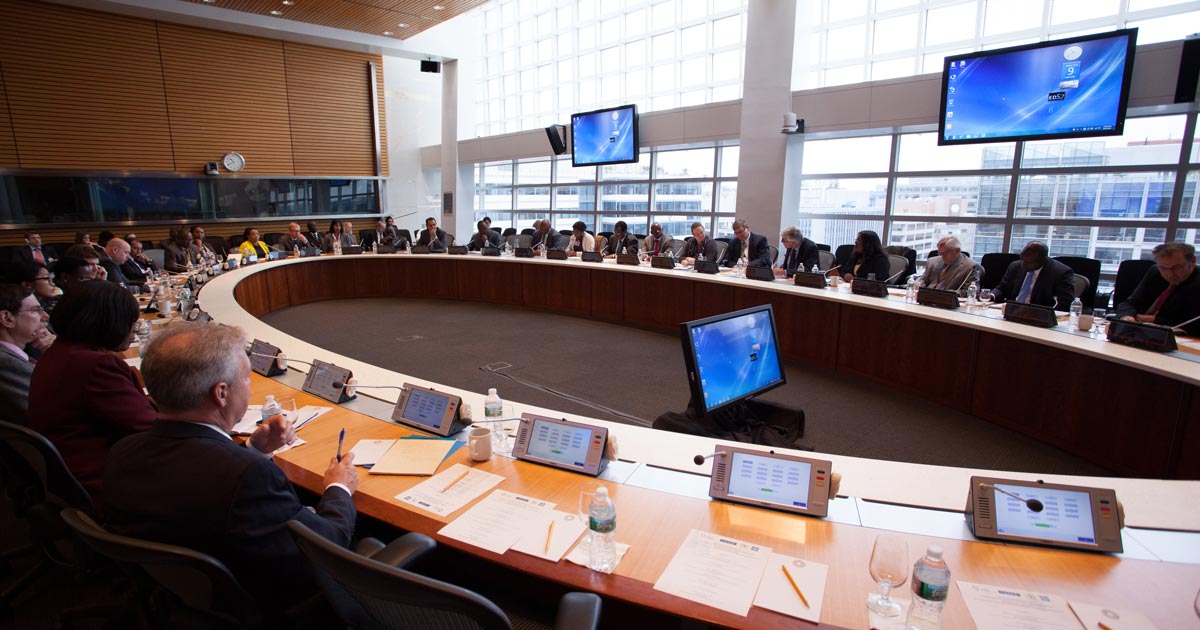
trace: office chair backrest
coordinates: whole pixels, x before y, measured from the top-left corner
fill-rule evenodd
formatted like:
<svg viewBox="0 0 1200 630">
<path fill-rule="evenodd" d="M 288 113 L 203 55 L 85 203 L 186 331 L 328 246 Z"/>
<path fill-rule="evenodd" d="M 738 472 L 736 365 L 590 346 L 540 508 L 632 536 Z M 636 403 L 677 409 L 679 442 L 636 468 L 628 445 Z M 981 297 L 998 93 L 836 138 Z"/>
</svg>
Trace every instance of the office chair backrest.
<svg viewBox="0 0 1200 630">
<path fill-rule="evenodd" d="M 729 245 L 728 239 L 723 241 L 720 239 L 714 239 L 714 242 L 716 250 L 715 260 L 718 261 L 722 260 Z"/>
<path fill-rule="evenodd" d="M 769 247 L 770 252 L 771 264 L 773 265 L 777 263 L 779 258 L 779 248 L 771 244 Z"/>
<path fill-rule="evenodd" d="M 447 247 L 454 245 L 456 240 L 454 234 L 446 232 L 445 235 L 445 241 L 447 241 L 443 244 Z"/>
<path fill-rule="evenodd" d="M 525 228 L 520 231 L 521 236 L 522 235 L 533 235 L 536 231 L 532 228 Z"/>
<path fill-rule="evenodd" d="M 228 252 L 228 247 L 226 239 L 220 236 L 205 236 L 204 241 L 216 254 L 226 255 Z"/>
<path fill-rule="evenodd" d="M 831 252 L 832 250 L 831 246 L 827 244 L 817 244 L 817 247 L 819 251 Z"/>
<path fill-rule="evenodd" d="M 164 269 L 165 259 L 165 250 L 157 248 L 152 249 L 146 249 L 142 252 L 154 263 L 156 271 L 161 271 Z"/>
<path fill-rule="evenodd" d="M 818 250 L 818 260 L 819 270 L 826 271 L 833 267 L 835 263 L 835 257 L 831 252 L 824 250 Z"/>
<path fill-rule="evenodd" d="M 981 288 L 991 289 L 996 287 L 1003 278 L 1008 266 L 1019 259 L 1019 254 L 1013 253 L 1001 253 L 985 253 L 980 262 L 984 270 L 981 279 Z"/>
<path fill-rule="evenodd" d="M 5 482 L 19 515 L 37 505 L 50 504 L 59 508 L 67 506 L 91 511 L 92 503 L 90 496 L 66 466 L 56 448 L 42 435 L 27 428 L 0 420 L 0 443 Z"/>
<path fill-rule="evenodd" d="M 835 260 L 837 267 L 848 263 L 854 251 L 854 244 L 842 244 L 844 245 L 839 245 L 835 251 Z"/>
<path fill-rule="evenodd" d="M 291 520 L 288 526 L 300 550 L 319 572 L 333 581 L 354 600 L 379 628 L 388 629 L 445 629 L 477 628 L 484 630 L 509 630 L 511 626 L 505 613 L 490 601 L 471 591 L 361 556 L 329 541 L 298 521 Z"/>
<path fill-rule="evenodd" d="M 1084 276 L 1088 281 L 1088 285 L 1082 293 L 1077 292 L 1076 297 L 1080 297 L 1085 308 L 1089 309 L 1094 306 L 1097 286 L 1099 282 L 1101 271 L 1101 262 L 1097 259 L 1073 256 L 1061 256 L 1054 259 L 1070 267 L 1076 276 Z"/>
<path fill-rule="evenodd" d="M 681 255 L 687 244 L 686 240 L 682 239 L 673 239 L 668 244 L 674 257 L 678 259 Z"/>
<path fill-rule="evenodd" d="M 398 236 L 406 240 L 410 243 L 414 242 L 410 231 L 406 229 L 398 229 L 397 232 Z"/>
<path fill-rule="evenodd" d="M 1121 261 L 1117 272 L 1113 291 L 1108 305 L 1114 309 L 1123 301 L 1131 295 L 1134 289 L 1141 281 L 1151 267 L 1155 264 L 1154 260 L 1139 259 L 1139 260 L 1130 259 Z"/>
<path fill-rule="evenodd" d="M 231 235 L 228 239 L 229 246 L 231 250 L 239 247 L 246 239 L 242 234 L 234 234 L 236 235 Z"/>
<path fill-rule="evenodd" d="M 879 278 L 878 280 L 888 283 L 901 283 L 904 279 L 904 273 L 908 266 L 910 261 L 903 255 L 891 254 L 887 254 L 890 265 L 888 278 Z"/>
<path fill-rule="evenodd" d="M 207 625 L 219 624 L 231 627 L 261 626 L 260 613 L 251 596 L 242 588 L 223 563 L 211 556 L 182 547 L 152 542 L 111 533 L 101 527 L 85 513 L 73 508 L 64 508 L 61 513 L 62 519 L 91 549 L 122 566 L 135 581 L 143 593 L 153 592 L 159 587 L 171 593 L 190 613 L 202 617 Z"/>
<path fill-rule="evenodd" d="M 1084 296 L 1088 295 L 1089 291 L 1090 282 L 1086 276 L 1079 274 L 1074 274 L 1072 278 L 1074 286 L 1074 293 L 1075 297 L 1080 298 L 1086 308 L 1089 303 Z"/>
</svg>

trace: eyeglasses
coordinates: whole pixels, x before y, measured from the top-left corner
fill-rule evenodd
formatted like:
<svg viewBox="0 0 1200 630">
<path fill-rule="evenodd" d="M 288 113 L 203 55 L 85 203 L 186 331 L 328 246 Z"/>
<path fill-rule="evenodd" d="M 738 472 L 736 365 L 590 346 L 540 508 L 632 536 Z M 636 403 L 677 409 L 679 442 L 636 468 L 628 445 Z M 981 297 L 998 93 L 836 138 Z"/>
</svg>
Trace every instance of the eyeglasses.
<svg viewBox="0 0 1200 630">
<path fill-rule="evenodd" d="M 22 308 L 18 309 L 17 313 L 23 313 L 27 312 L 34 313 L 46 313 L 45 308 L 39 305 L 35 307 L 29 308 Z"/>
<path fill-rule="evenodd" d="M 47 275 L 48 276 L 37 276 L 32 280 L 37 281 L 49 281 L 51 280 L 51 276 Z"/>
</svg>

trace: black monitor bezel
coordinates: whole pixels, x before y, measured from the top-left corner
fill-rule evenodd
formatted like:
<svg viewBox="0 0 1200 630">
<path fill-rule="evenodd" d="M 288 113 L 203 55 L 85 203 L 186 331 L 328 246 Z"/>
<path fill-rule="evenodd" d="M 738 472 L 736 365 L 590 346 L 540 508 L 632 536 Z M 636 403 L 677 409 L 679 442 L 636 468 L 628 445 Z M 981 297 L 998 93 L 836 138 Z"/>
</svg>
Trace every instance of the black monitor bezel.
<svg viewBox="0 0 1200 630">
<path fill-rule="evenodd" d="M 586 112 L 574 113 L 571 117 L 571 150 L 573 167 L 586 167 L 633 163 L 637 163 L 640 159 L 640 118 L 639 118 L 636 104 L 628 104 Z M 633 154 L 632 159 L 606 161 L 584 162 L 578 161 L 575 145 L 575 128 L 576 120 L 583 117 L 619 110 L 631 110 L 633 117 Z"/>
<path fill-rule="evenodd" d="M 693 406 L 702 413 L 711 413 L 786 384 L 786 373 L 773 310 L 771 304 L 767 304 L 687 322 L 680 323 L 680 335 L 685 364 L 685 369 L 692 397 Z M 779 365 L 780 380 L 746 393 L 734 399 L 709 408 L 704 404 L 703 387 L 698 376 L 691 330 L 696 327 L 710 324 L 751 314 L 766 312 L 771 322 L 772 342 L 776 350 L 776 354 Z"/>
</svg>

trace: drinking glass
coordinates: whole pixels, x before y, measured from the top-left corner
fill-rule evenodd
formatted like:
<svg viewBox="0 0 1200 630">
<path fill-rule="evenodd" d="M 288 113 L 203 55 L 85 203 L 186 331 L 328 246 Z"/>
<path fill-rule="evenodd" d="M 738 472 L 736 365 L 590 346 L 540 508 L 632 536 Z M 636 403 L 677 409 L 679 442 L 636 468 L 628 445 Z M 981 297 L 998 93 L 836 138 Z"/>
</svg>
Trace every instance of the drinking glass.
<svg viewBox="0 0 1200 630">
<path fill-rule="evenodd" d="M 597 489 L 604 484 L 597 482 L 586 482 L 581 487 L 578 506 L 578 513 L 582 523 L 589 525 L 589 508 L 594 499 Z M 577 547 L 587 555 L 590 545 L 590 525 Z"/>
<path fill-rule="evenodd" d="M 515 440 L 516 432 L 519 427 L 519 420 L 509 420 L 515 417 L 515 411 L 513 405 L 503 402 L 501 416 L 506 421 L 490 423 L 493 453 L 503 455 L 511 454 Z"/>
<path fill-rule="evenodd" d="M 990 305 L 994 298 L 993 293 L 991 289 L 982 289 L 979 293 L 979 300 L 982 306 L 985 308 Z"/>
<path fill-rule="evenodd" d="M 281 396 L 276 399 L 277 404 L 279 405 L 283 416 L 287 421 L 294 423 L 297 421 L 297 404 L 294 396 Z"/>
<path fill-rule="evenodd" d="M 1096 338 L 1100 339 L 1104 338 L 1104 335 L 1106 323 L 1106 310 L 1101 308 L 1093 308 L 1093 332 Z"/>
<path fill-rule="evenodd" d="M 873 549 L 869 566 L 871 577 L 881 586 L 881 593 L 868 595 L 867 604 L 870 610 L 883 617 L 896 617 L 902 612 L 901 605 L 889 598 L 890 590 L 901 586 L 907 581 L 909 567 L 907 545 L 903 540 L 895 536 L 884 534 L 877 537 Z"/>
</svg>

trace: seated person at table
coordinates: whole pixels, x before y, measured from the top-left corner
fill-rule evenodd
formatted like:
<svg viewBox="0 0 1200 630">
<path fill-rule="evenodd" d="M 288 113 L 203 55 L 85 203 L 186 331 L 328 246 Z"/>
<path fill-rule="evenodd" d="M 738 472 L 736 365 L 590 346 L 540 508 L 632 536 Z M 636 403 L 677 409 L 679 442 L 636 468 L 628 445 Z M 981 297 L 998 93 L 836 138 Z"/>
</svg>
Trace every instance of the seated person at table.
<svg viewBox="0 0 1200 630">
<path fill-rule="evenodd" d="M 56 299 L 56 294 L 49 269 L 43 264 L 33 262 L 12 265 L 5 281 L 19 285 L 22 290 L 33 293 L 40 304 L 49 312 Z"/>
<path fill-rule="evenodd" d="M 480 251 L 485 247 L 499 247 L 501 243 L 501 237 L 494 230 L 490 230 L 485 222 L 481 220 L 477 224 L 477 233 L 474 234 L 468 244 L 468 248 L 472 251 Z"/>
<path fill-rule="evenodd" d="M 155 268 L 154 263 L 145 255 L 141 241 L 136 239 L 126 241 L 130 248 L 130 254 L 128 259 L 122 264 L 120 268 L 123 274 L 130 280 L 136 284 L 144 284 L 148 281 L 148 277 Z"/>
<path fill-rule="evenodd" d="M 772 263 L 769 245 L 765 236 L 752 233 L 744 219 L 736 219 L 733 224 L 733 230 L 735 238 L 731 239 L 720 265 L 727 267 L 732 267 L 736 265 L 739 259 L 745 259 L 747 266 L 760 267 L 770 267 Z"/>
<path fill-rule="evenodd" d="M 656 256 L 662 254 L 671 254 L 670 244 L 673 239 L 664 233 L 661 226 L 658 222 L 653 222 L 650 227 L 650 234 L 641 242 L 641 250 L 651 256 Z"/>
<path fill-rule="evenodd" d="M 566 248 L 569 256 L 579 256 L 581 252 L 595 252 L 595 238 L 586 231 L 586 224 L 582 221 L 576 221 L 572 227 L 572 233 L 570 237 Z"/>
<path fill-rule="evenodd" d="M 608 239 L 608 241 L 602 253 L 608 258 L 612 258 L 619 254 L 626 253 L 635 255 L 638 251 L 638 246 L 637 239 L 628 232 L 626 221 L 618 221 L 614 226 L 614 232 Z"/>
<path fill-rule="evenodd" d="M 326 253 L 334 252 L 334 244 L 337 243 L 340 248 L 349 247 L 354 245 L 355 241 L 351 235 L 343 231 L 343 223 L 337 219 L 330 222 L 329 230 L 323 238 L 321 248 Z"/>
<path fill-rule="evenodd" d="M 129 259 L 131 254 L 131 247 L 122 239 L 114 237 L 108 240 L 104 248 L 108 257 L 99 262 L 106 274 L 108 281 L 124 286 L 136 286 L 140 284 L 125 276 L 121 268 Z"/>
<path fill-rule="evenodd" d="M 1023 248 L 1019 260 L 1009 265 L 1002 279 L 992 292 L 997 303 L 1012 301 L 1035 304 L 1054 308 L 1060 311 L 1068 311 L 1074 296 L 1073 271 L 1063 263 L 1049 258 L 1047 246 L 1040 242 L 1032 241 Z"/>
<path fill-rule="evenodd" d="M 259 232 L 256 228 L 248 227 L 243 232 L 244 241 L 239 245 L 239 251 L 245 256 L 255 255 L 261 260 L 267 259 L 271 250 L 266 243 L 260 240 Z"/>
<path fill-rule="evenodd" d="M 304 235 L 307 241 L 314 247 L 321 247 L 323 242 L 323 236 L 317 229 L 317 225 L 315 221 L 308 221 L 306 224 L 306 231 Z"/>
<path fill-rule="evenodd" d="M 433 217 L 428 217 L 425 221 L 425 229 L 420 231 L 416 246 L 428 246 L 431 251 L 445 251 L 446 247 L 448 246 L 446 232 L 437 226 L 437 220 Z"/>
<path fill-rule="evenodd" d="M 186 272 L 189 259 L 190 233 L 181 226 L 170 229 L 168 241 L 164 248 L 164 270 L 171 273 Z"/>
<path fill-rule="evenodd" d="M 803 237 L 802 233 L 796 226 L 790 226 L 781 231 L 780 238 L 785 251 L 778 265 L 774 270 L 775 275 L 788 278 L 792 278 L 797 271 L 807 272 L 812 270 L 819 262 L 819 250 L 814 242 L 809 239 Z"/>
<path fill-rule="evenodd" d="M 871 280 L 874 275 L 874 280 L 881 282 L 886 282 L 890 276 L 891 264 L 890 259 L 884 251 L 879 236 L 873 231 L 865 230 L 859 232 L 855 240 L 853 253 L 847 262 L 826 272 L 826 276 L 840 275 L 845 282 L 851 282 L 856 278 Z"/>
<path fill-rule="evenodd" d="M 343 228 L 343 233 L 348 241 L 350 246 L 355 246 L 359 245 L 359 241 L 353 230 L 353 223 L 345 220 Z"/>
<path fill-rule="evenodd" d="M 705 230 L 701 222 L 693 222 L 690 229 L 694 238 L 688 239 L 682 253 L 681 264 L 693 266 L 697 259 L 714 261 L 717 255 L 718 248 L 716 242 L 706 237 Z"/>
<path fill-rule="evenodd" d="M 928 262 L 919 283 L 919 287 L 955 291 L 961 296 L 965 296 L 971 283 L 979 283 L 982 271 L 982 267 L 967 256 L 961 254 L 961 244 L 955 236 L 947 236 L 940 239 L 936 245 L 939 256 Z"/>
<path fill-rule="evenodd" d="M 29 406 L 30 427 L 42 434 L 58 448 L 67 466 L 89 493 L 97 506 L 101 505 L 102 471 L 110 447 L 122 437 L 148 429 L 157 414 L 143 390 L 133 369 L 117 354 L 125 351 L 133 339 L 133 328 L 139 317 L 138 303 L 128 291 L 114 283 L 93 281 L 79 284 L 67 292 L 51 314 L 49 322 L 58 338 L 39 360 L 30 383 Z"/>
<path fill-rule="evenodd" d="M 25 347 L 48 335 L 46 328 L 48 316 L 32 293 L 15 284 L 0 284 L 0 418 L 21 425 L 28 424 L 28 401 L 30 380 L 34 371 L 34 359 L 26 353 Z"/>
<path fill-rule="evenodd" d="M 492 220 L 489 216 L 485 216 L 482 221 L 483 221 L 489 230 L 495 233 L 497 237 L 502 238 L 502 233 L 498 230 L 492 229 Z"/>
<path fill-rule="evenodd" d="M 190 232 L 191 240 L 189 244 L 188 251 L 193 261 L 199 260 L 204 261 L 211 260 L 216 261 L 216 253 L 212 248 L 205 240 L 205 231 L 203 227 L 197 225 L 191 227 Z"/>
<path fill-rule="evenodd" d="M 560 239 L 560 235 L 551 229 L 550 221 L 546 219 L 535 221 L 535 231 L 531 238 L 530 247 L 536 249 L 540 246 L 544 249 L 561 249 Z"/>
<path fill-rule="evenodd" d="M 309 247 L 309 241 L 307 237 L 301 230 L 299 224 L 293 222 L 288 225 L 288 231 L 286 236 L 281 240 L 280 244 L 286 251 L 290 253 L 298 249 L 303 249 Z"/>
<path fill-rule="evenodd" d="M 22 263 L 37 262 L 43 264 L 47 264 L 51 258 L 55 257 L 51 250 L 43 245 L 40 233 L 33 231 L 25 232 L 25 246 L 14 247 L 12 262 L 17 263 Z"/>
<path fill-rule="evenodd" d="M 81 283 L 93 280 L 99 268 L 99 263 L 71 256 L 64 256 L 55 263 L 53 271 L 53 282 L 64 294 Z"/>
<path fill-rule="evenodd" d="M 146 386 L 161 410 L 145 432 L 122 439 L 113 448 L 104 472 L 105 507 L 109 528 L 116 533 L 194 549 L 221 559 L 243 586 L 268 609 L 285 609 L 317 591 L 315 580 L 285 525 L 294 518 L 338 545 L 349 545 L 357 514 L 352 496 L 358 481 L 350 452 L 339 462 L 332 455 L 324 476 L 322 497 L 313 511 L 303 505 L 283 471 L 270 458 L 271 453 L 294 439 L 294 431 L 284 417 L 276 415 L 259 426 L 244 447 L 231 440 L 228 432 L 242 419 L 251 396 L 250 364 L 244 351 L 245 343 L 240 329 L 214 324 L 186 324 L 165 329 L 150 342 L 142 366 Z"/>
<path fill-rule="evenodd" d="M 1155 262 L 1129 297 L 1116 306 L 1116 315 L 1127 321 L 1149 322 L 1167 326 L 1177 326 L 1200 315 L 1200 270 L 1197 270 L 1194 245 L 1177 242 L 1171 242 L 1156 246 L 1153 251 Z M 1193 336 L 1200 335 L 1200 321 L 1194 321 L 1184 327 L 1187 334 Z"/>
<path fill-rule="evenodd" d="M 102 250 L 100 246 L 91 240 L 90 232 L 84 231 L 80 231 L 75 234 L 74 245 L 82 245 L 91 248 L 99 255 Z"/>
<path fill-rule="evenodd" d="M 368 232 L 363 239 L 363 246 L 367 249 L 374 249 L 380 245 L 389 246 L 395 246 L 398 238 L 395 228 L 389 228 L 384 220 L 379 220 L 376 224 L 376 229 L 372 232 Z"/>
<path fill-rule="evenodd" d="M 68 248 L 63 259 L 70 258 L 81 259 L 87 262 L 88 268 L 81 271 L 86 272 L 80 279 L 89 280 L 107 280 L 107 272 L 101 264 L 101 256 L 89 245 L 76 244 Z M 56 264 L 55 270 L 56 276 L 58 272 Z"/>
</svg>

